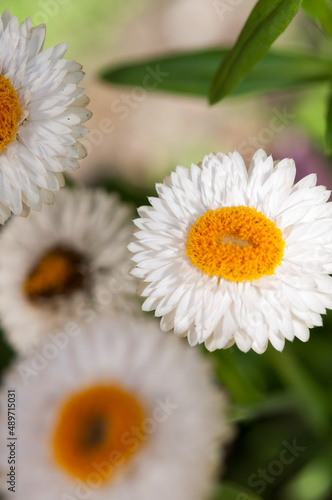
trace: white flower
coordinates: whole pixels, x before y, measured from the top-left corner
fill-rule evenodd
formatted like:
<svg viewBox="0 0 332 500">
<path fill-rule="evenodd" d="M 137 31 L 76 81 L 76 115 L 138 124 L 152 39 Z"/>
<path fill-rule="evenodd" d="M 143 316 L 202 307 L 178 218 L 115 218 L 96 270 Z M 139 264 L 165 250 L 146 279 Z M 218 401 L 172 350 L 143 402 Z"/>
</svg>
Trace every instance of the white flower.
<svg viewBox="0 0 332 500">
<path fill-rule="evenodd" d="M 42 50 L 46 32 L 45 24 L 32 28 L 30 17 L 19 26 L 17 16 L 11 16 L 7 9 L 0 18 L 0 223 L 3 224 L 12 212 L 17 215 L 27 215 L 30 209 L 40 211 L 43 203 L 52 204 L 54 200 L 54 192 L 64 185 L 63 171 L 69 171 L 78 168 L 78 160 L 86 155 L 85 147 L 76 139 L 84 136 L 88 130 L 81 124 L 90 118 L 91 113 L 85 108 L 89 101 L 84 94 L 84 89 L 77 87 L 83 76 L 80 65 L 73 61 L 62 59 L 68 47 L 65 43 Z"/>
<path fill-rule="evenodd" d="M 13 216 L 0 233 L 0 316 L 10 342 L 20 351 L 26 351 L 41 338 L 52 331 L 63 328 L 72 321 L 90 322 L 96 314 L 102 311 L 112 314 L 119 310 L 130 310 L 135 304 L 128 299 L 135 298 L 136 282 L 129 272 L 132 266 L 127 246 L 131 239 L 134 226 L 131 221 L 132 211 L 127 205 L 120 203 L 116 195 L 109 195 L 100 190 L 90 191 L 82 189 L 72 190 L 63 189 L 57 196 L 57 204 L 50 206 L 46 206 L 41 213 L 33 212 L 28 219 Z"/>
<path fill-rule="evenodd" d="M 227 406 L 223 394 L 213 381 L 210 366 L 198 353 L 173 336 L 165 337 L 154 322 L 130 322 L 123 319 L 111 320 L 100 319 L 70 338 L 62 338 L 63 346 L 48 341 L 41 344 L 34 356 L 21 361 L 13 366 L 3 386 L 1 404 L 7 405 L 7 389 L 16 390 L 17 406 L 17 486 L 14 498 L 28 500 L 64 500 L 86 498 L 114 500 L 201 500 L 207 497 L 218 461 L 219 450 L 231 436 L 232 430 L 226 420 L 225 411 Z M 0 439 L 7 440 L 7 422 L 2 418 L 0 428 Z M 7 471 L 8 465 L 6 455 L 2 453 L 0 471 Z M 4 480 L 1 488 L 8 488 Z"/>
<path fill-rule="evenodd" d="M 277 350 L 283 350 L 285 339 L 292 340 L 296 337 L 305 342 L 309 337 L 309 328 L 323 324 L 320 316 L 332 307 L 332 280 L 328 275 L 332 270 L 332 203 L 327 203 L 330 193 L 323 186 L 316 187 L 316 175 L 311 174 L 294 185 L 295 165 L 293 160 L 285 159 L 274 165 L 272 158 L 260 150 L 254 155 L 248 171 L 241 156 L 236 152 L 227 156 L 221 153 L 205 156 L 201 167 L 193 164 L 190 169 L 180 167 L 162 184 L 157 185 L 158 198 L 150 198 L 151 207 L 141 207 L 138 214 L 142 217 L 134 222 L 139 229 L 135 234 L 138 241 L 129 247 L 134 254 L 133 260 L 138 264 L 132 273 L 143 280 L 139 292 L 145 299 L 143 310 L 155 310 L 156 316 L 162 316 L 161 328 L 166 331 L 173 328 L 176 335 L 187 336 L 190 344 L 204 343 L 209 350 L 229 347 L 235 343 L 244 353 L 251 348 L 260 353 L 265 352 L 269 341 Z"/>
</svg>

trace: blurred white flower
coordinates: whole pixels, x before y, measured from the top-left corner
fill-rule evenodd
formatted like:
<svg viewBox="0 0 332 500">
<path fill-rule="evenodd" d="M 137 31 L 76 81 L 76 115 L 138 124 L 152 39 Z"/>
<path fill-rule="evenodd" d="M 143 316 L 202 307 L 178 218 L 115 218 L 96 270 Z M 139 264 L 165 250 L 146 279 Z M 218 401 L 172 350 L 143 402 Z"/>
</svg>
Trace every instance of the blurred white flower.
<svg viewBox="0 0 332 500">
<path fill-rule="evenodd" d="M 156 186 L 159 198 L 150 198 L 151 207 L 140 207 L 139 212 L 141 218 L 134 222 L 139 229 L 135 234 L 137 241 L 128 247 L 135 254 L 133 258 L 137 265 L 132 274 L 143 280 L 138 291 L 145 299 L 143 310 L 155 310 L 156 316 L 162 316 L 161 328 L 166 331 L 173 328 L 176 335 L 187 336 L 190 344 L 204 343 L 209 350 L 229 347 L 235 343 L 245 353 L 251 348 L 260 353 L 265 352 L 269 340 L 276 349 L 283 350 L 285 339 L 292 340 L 296 337 L 305 342 L 309 337 L 309 328 L 322 324 L 321 314 L 332 307 L 332 279 L 328 274 L 332 272 L 332 203 L 327 203 L 330 193 L 324 186 L 316 187 L 316 175 L 309 175 L 294 185 L 296 169 L 293 160 L 285 159 L 274 165 L 272 158 L 259 149 L 254 156 L 248 171 L 241 156 L 236 152 L 228 156 L 221 153 L 205 156 L 201 167 L 193 164 L 190 169 L 179 167 L 163 183 Z"/>
<path fill-rule="evenodd" d="M 73 61 L 62 59 L 68 47 L 65 43 L 42 50 L 46 32 L 45 24 L 31 28 L 31 18 L 26 19 L 20 26 L 16 16 L 11 16 L 7 9 L 0 18 L 0 224 L 4 223 L 12 212 L 17 215 L 27 215 L 30 209 L 40 211 L 43 203 L 50 204 L 54 202 L 54 192 L 64 185 L 63 171 L 69 171 L 78 168 L 78 160 L 86 155 L 86 149 L 77 139 L 84 136 L 88 130 L 81 124 L 90 118 L 91 113 L 85 108 L 89 101 L 84 94 L 84 89 L 77 86 L 84 76 L 80 65 Z"/>
<path fill-rule="evenodd" d="M 57 204 L 50 206 L 46 206 L 41 213 L 33 212 L 28 219 L 13 216 L 0 233 L 0 316 L 9 341 L 20 351 L 26 351 L 45 335 L 53 331 L 65 327 L 67 322 L 89 322 L 101 311 L 113 314 L 119 310 L 135 311 L 136 280 L 129 274 L 132 265 L 127 245 L 131 240 L 134 226 L 131 221 L 132 213 L 130 207 L 119 202 L 117 195 L 109 195 L 100 190 L 88 190 L 82 189 L 68 190 L 64 189 L 57 196 Z"/>
<path fill-rule="evenodd" d="M 15 363 L 3 384 L 1 402 L 7 402 L 7 389 L 15 390 L 19 404 L 17 469 L 20 473 L 15 498 L 29 500 L 86 498 L 114 500 L 201 500 L 207 497 L 225 444 L 232 436 L 232 429 L 226 420 L 227 404 L 222 392 L 213 381 L 212 370 L 206 359 L 173 336 L 164 336 L 153 322 L 99 319 L 70 340 L 66 348 L 57 352 L 49 360 L 47 343 L 40 344 L 38 356 L 48 361 L 42 369 L 33 356 Z M 7 434 L 7 424 L 2 418 L 0 435 L 3 440 Z M 8 466 L 6 459 L 2 453 L 1 470 L 7 470 Z M 2 482 L 2 488 L 7 489 L 6 482 Z"/>
</svg>

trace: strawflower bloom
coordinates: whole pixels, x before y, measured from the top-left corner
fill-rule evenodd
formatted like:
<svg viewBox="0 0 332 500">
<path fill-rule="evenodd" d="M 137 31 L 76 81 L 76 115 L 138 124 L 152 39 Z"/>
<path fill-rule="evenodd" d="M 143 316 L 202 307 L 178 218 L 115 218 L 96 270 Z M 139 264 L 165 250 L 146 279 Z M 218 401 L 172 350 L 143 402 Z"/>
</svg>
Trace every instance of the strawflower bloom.
<svg viewBox="0 0 332 500">
<path fill-rule="evenodd" d="M 86 498 L 97 500 L 201 500 L 208 497 L 217 467 L 223 454 L 225 443 L 231 438 L 232 430 L 226 419 L 227 402 L 221 389 L 215 384 L 210 364 L 195 351 L 173 336 L 164 336 L 154 322 L 103 319 L 99 318 L 70 339 L 66 347 L 57 351 L 49 341 L 41 344 L 36 354 L 13 365 L 2 388 L 1 403 L 8 402 L 7 389 L 15 391 L 19 410 L 17 424 L 18 448 L 16 469 L 20 471 L 14 498 L 25 500 L 68 500 Z M 0 439 L 6 440 L 8 424 L 3 418 L 0 423 Z M 7 457 L 2 453 L 0 468 L 1 472 L 8 471 Z M 6 482 L 2 482 L 3 492 L 10 498 Z"/>
<path fill-rule="evenodd" d="M 78 140 L 86 134 L 88 130 L 81 124 L 92 116 L 86 108 L 89 101 L 84 94 L 84 89 L 77 87 L 83 77 L 82 67 L 77 62 L 62 59 L 68 47 L 65 43 L 42 50 L 46 33 L 45 24 L 32 28 L 30 17 L 19 26 L 17 16 L 12 16 L 7 9 L 0 18 L 0 224 L 4 223 L 12 213 L 19 215 L 27 215 L 30 209 L 40 211 L 43 203 L 50 204 L 54 203 L 54 192 L 64 185 L 63 172 L 75 169 L 79 166 L 78 161 L 86 155 L 86 150 Z"/>
<path fill-rule="evenodd" d="M 138 291 L 145 299 L 143 309 L 147 311 L 155 310 L 155 316 L 161 316 L 161 328 L 166 331 L 174 328 L 174 334 L 187 337 L 191 345 L 203 343 L 210 350 L 230 347 L 235 343 L 244 353 L 251 348 L 258 353 L 263 353 L 270 342 L 278 350 L 282 350 L 286 339 L 291 341 L 296 337 L 303 341 L 309 339 L 309 328 L 323 324 L 321 316 L 332 306 L 332 279 L 329 275 L 332 271 L 332 203 L 327 203 L 330 193 L 324 186 L 316 186 L 316 175 L 310 174 L 294 185 L 296 170 L 293 159 L 285 159 L 275 163 L 260 149 L 254 156 L 248 170 L 238 152 L 227 155 L 220 153 L 207 155 L 200 166 L 192 164 L 190 169 L 180 167 L 156 187 L 159 197 L 149 199 L 151 206 L 139 208 L 140 218 L 134 221 L 139 230 L 135 233 L 137 241 L 130 244 L 136 266 L 132 274 L 142 280 Z"/>
<path fill-rule="evenodd" d="M 132 266 L 127 245 L 131 240 L 134 227 L 131 221 L 132 213 L 131 207 L 120 202 L 117 196 L 113 194 L 109 195 L 101 190 L 80 189 L 71 190 L 64 189 L 57 194 L 57 203 L 51 206 L 46 206 L 41 213 L 33 212 L 28 219 L 13 216 L 0 233 L 0 316 L 8 339 L 19 352 L 26 352 L 44 336 L 70 326 L 71 321 L 89 323 L 101 312 L 112 315 L 125 310 L 132 314 L 139 309 L 135 295 L 136 286 L 135 279 L 129 274 Z"/>
</svg>

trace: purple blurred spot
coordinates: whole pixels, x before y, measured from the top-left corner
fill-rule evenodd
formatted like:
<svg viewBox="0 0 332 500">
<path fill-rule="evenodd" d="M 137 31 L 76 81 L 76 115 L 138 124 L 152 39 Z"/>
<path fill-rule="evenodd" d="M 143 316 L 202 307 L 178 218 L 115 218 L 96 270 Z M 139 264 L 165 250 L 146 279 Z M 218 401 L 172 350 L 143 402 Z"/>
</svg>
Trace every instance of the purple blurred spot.
<svg viewBox="0 0 332 500">
<path fill-rule="evenodd" d="M 275 161 L 276 160 L 289 157 L 295 160 L 297 172 L 295 182 L 312 173 L 317 173 L 317 185 L 323 185 L 327 187 L 327 189 L 332 190 L 332 166 L 327 158 L 317 151 L 315 149 L 306 137 L 297 133 L 290 133 L 287 138 L 285 136 L 274 144 L 272 155 Z"/>
</svg>

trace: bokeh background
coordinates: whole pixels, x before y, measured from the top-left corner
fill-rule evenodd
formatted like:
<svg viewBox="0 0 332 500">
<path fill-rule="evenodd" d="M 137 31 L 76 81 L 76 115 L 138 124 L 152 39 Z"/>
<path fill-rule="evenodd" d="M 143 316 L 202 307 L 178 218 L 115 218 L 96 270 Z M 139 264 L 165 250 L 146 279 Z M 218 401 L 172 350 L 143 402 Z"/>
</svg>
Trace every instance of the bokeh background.
<svg viewBox="0 0 332 500">
<path fill-rule="evenodd" d="M 91 186 L 102 185 L 119 191 L 125 199 L 137 204 L 145 203 L 146 195 L 153 193 L 153 185 L 177 165 L 189 166 L 191 162 L 197 163 L 209 152 L 238 150 L 250 161 L 250 152 L 261 146 L 276 158 L 288 156 L 296 158 L 299 177 L 316 171 L 320 183 L 332 188 L 331 162 L 324 154 L 325 111 L 329 88 L 324 84 L 267 95 L 249 95 L 239 98 L 231 97 L 210 109 L 206 100 L 160 93 L 134 94 L 131 89 L 107 85 L 97 75 L 103 67 L 147 57 L 193 49 L 228 46 L 235 40 L 256 1 L 250 0 L 223 3 L 232 6 L 225 14 L 215 0 L 107 0 L 103 2 L 82 0 L 11 0 L 8 8 L 21 19 L 31 16 L 33 24 L 47 23 L 47 46 L 67 41 L 69 46 L 67 56 L 81 62 L 86 74 L 83 84 L 91 101 L 89 108 L 95 114 L 87 124 L 90 134 L 82 141 L 90 153 L 72 177 L 74 182 Z M 314 330 L 308 343 L 287 344 L 283 355 L 270 348 L 263 356 L 252 353 L 244 354 L 233 348 L 228 351 L 208 354 L 216 367 L 216 375 L 226 387 L 232 400 L 231 417 L 238 425 L 237 437 L 227 453 L 225 478 L 240 484 L 268 500 L 332 500 L 332 432 L 331 428 L 332 362 L 331 315 L 325 318 L 324 327 Z M 277 42 L 276 46 L 330 56 L 330 44 L 320 29 L 301 12 Z M 8 364 L 13 354 L 4 343 L 1 348 L 1 366 Z M 286 464 L 281 461 L 282 452 L 290 447 L 293 451 L 293 460 Z M 281 117 L 278 132 L 271 124 L 276 116 Z M 239 497 L 234 500 L 246 500 L 245 496 Z"/>
</svg>

